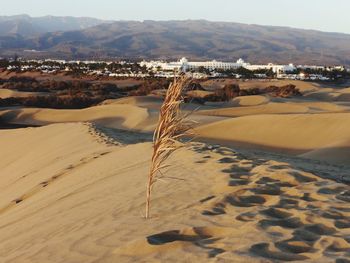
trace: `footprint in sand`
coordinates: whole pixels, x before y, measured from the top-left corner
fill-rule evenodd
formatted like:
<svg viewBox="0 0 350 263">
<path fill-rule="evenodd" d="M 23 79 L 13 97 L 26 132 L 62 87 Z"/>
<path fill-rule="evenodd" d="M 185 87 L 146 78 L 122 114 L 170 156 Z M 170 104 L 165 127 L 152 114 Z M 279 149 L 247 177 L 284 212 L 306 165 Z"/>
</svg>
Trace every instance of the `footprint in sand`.
<svg viewBox="0 0 350 263">
<path fill-rule="evenodd" d="M 342 192 L 338 195 L 336 195 L 336 198 L 339 200 L 346 202 L 350 202 L 350 190 L 345 191 Z"/>
<path fill-rule="evenodd" d="M 223 158 L 218 160 L 219 163 L 236 163 L 237 161 L 237 160 L 231 157 L 225 157 Z"/>
<path fill-rule="evenodd" d="M 282 197 L 279 202 L 276 206 L 276 207 L 283 208 L 299 208 L 299 201 L 295 199 L 290 198 Z"/>
<path fill-rule="evenodd" d="M 222 172 L 225 173 L 230 173 L 228 174 L 243 176 L 243 175 L 248 176 L 252 174 L 250 174 L 251 168 L 247 167 L 241 167 L 237 165 L 233 165 L 229 168 L 223 169 Z"/>
<path fill-rule="evenodd" d="M 204 215 L 211 216 L 221 215 L 226 213 L 225 208 L 225 204 L 221 203 L 216 203 L 211 210 L 205 210 L 201 213 Z"/>
<path fill-rule="evenodd" d="M 258 215 L 257 214 L 256 212 L 245 212 L 247 213 L 243 213 L 237 216 L 236 219 L 237 220 L 245 222 L 249 222 L 257 220 L 254 218 Z"/>
<path fill-rule="evenodd" d="M 263 204 L 267 201 L 266 200 L 263 196 L 256 195 L 244 196 L 235 196 L 231 195 L 226 197 L 225 201 L 234 206 L 243 207 L 250 207 Z"/>
<path fill-rule="evenodd" d="M 291 169 L 291 166 L 289 165 L 273 165 L 269 167 L 270 169 L 277 170 Z"/>
<path fill-rule="evenodd" d="M 280 227 L 293 229 L 302 227 L 304 225 L 298 217 L 288 217 L 290 218 L 278 219 L 264 219 L 260 221 L 259 220 L 259 225 L 264 229 L 266 229 L 273 226 L 280 226 Z"/>
<path fill-rule="evenodd" d="M 341 192 L 346 190 L 346 187 L 340 186 L 336 186 L 338 187 L 326 187 L 322 188 L 319 190 L 318 191 L 319 194 L 332 195 L 338 194 L 341 193 Z"/>
<path fill-rule="evenodd" d="M 237 186 L 248 185 L 250 181 L 246 179 L 233 179 L 228 182 L 228 186 Z"/>
<path fill-rule="evenodd" d="M 270 249 L 270 244 L 268 243 L 260 243 L 252 246 L 250 249 L 251 252 L 262 257 L 263 257 L 275 260 L 287 261 L 306 260 L 309 258 L 305 256 L 292 253 L 284 252 Z"/>
<path fill-rule="evenodd" d="M 292 216 L 293 214 L 289 212 L 288 212 L 284 209 L 273 208 L 269 208 L 265 210 L 262 210 L 261 212 L 262 214 L 273 218 L 282 219 L 288 218 Z"/>
<path fill-rule="evenodd" d="M 301 240 L 310 242 L 314 242 L 318 240 L 321 236 L 315 233 L 308 231 L 304 229 L 297 229 L 292 233 L 295 240 Z"/>
<path fill-rule="evenodd" d="M 263 178 L 259 178 L 255 183 L 255 184 L 262 185 L 274 185 L 280 187 L 293 187 L 298 185 L 295 183 L 287 182 L 283 182 L 279 180 L 267 177 L 261 177 Z"/>
<path fill-rule="evenodd" d="M 350 244 L 345 240 L 341 238 L 334 238 L 334 240 L 331 245 L 329 245 L 326 249 L 326 251 L 338 253 L 336 252 L 349 252 L 350 254 Z"/>
<path fill-rule="evenodd" d="M 277 248 L 283 251 L 295 254 L 297 254 L 309 252 L 313 250 L 313 247 L 308 244 L 307 242 L 299 241 L 288 240 L 286 241 L 276 242 L 275 245 Z"/>
<path fill-rule="evenodd" d="M 345 218 L 344 214 L 336 210 L 332 209 L 329 210 L 324 212 L 322 212 L 321 216 L 325 217 L 323 218 L 332 219 L 343 219 Z"/>
<path fill-rule="evenodd" d="M 318 235 L 331 235 L 336 233 L 336 229 L 331 227 L 327 227 L 326 225 L 320 223 L 318 224 L 313 224 L 305 226 L 304 229 L 305 230 L 309 232 L 311 232 Z"/>
<path fill-rule="evenodd" d="M 279 186 L 275 185 L 266 185 L 258 188 L 254 188 L 249 191 L 251 191 L 257 194 L 268 195 L 281 195 L 283 192 Z"/>
<path fill-rule="evenodd" d="M 350 227 L 350 218 L 348 217 L 349 218 L 338 220 L 336 220 L 334 224 L 337 228 L 342 229 L 349 229 Z"/>
<path fill-rule="evenodd" d="M 298 182 L 303 183 L 315 182 L 319 179 L 316 178 L 316 176 L 308 176 L 297 171 L 292 171 L 288 172 L 288 174 L 293 176 Z"/>
</svg>

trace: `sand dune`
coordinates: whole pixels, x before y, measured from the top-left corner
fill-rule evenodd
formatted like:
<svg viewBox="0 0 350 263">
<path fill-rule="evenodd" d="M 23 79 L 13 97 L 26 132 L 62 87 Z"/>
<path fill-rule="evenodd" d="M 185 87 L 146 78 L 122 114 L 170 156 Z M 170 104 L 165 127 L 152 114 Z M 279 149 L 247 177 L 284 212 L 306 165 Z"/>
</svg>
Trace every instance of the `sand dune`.
<svg viewBox="0 0 350 263">
<path fill-rule="evenodd" d="M 249 158 L 229 148 L 198 143 L 192 143 L 175 154 L 170 160 L 172 168 L 166 172 L 167 178 L 156 186 L 151 220 L 143 220 L 145 186 L 151 150 L 151 142 L 140 142 L 140 134 L 101 128 L 85 123 L 65 123 L 36 128 L 0 131 L 0 262 L 142 262 L 276 262 L 280 261 L 331 262 L 349 257 L 350 242 L 349 238 L 350 216 L 349 206 L 350 186 L 325 179 L 283 163 L 258 157 Z"/>
<path fill-rule="evenodd" d="M 343 141 L 339 141 L 335 143 L 331 143 L 330 145 L 324 146 L 303 154 L 300 156 L 304 157 L 317 160 L 343 164 L 349 164 L 350 160 L 350 140 L 347 140 Z"/>
<path fill-rule="evenodd" d="M 304 94 L 305 97 L 317 100 L 324 101 L 332 101 L 345 102 L 349 102 L 350 100 L 350 89 L 348 88 L 341 88 L 343 89 L 337 88 L 323 88 L 315 91 L 309 92 Z"/>
<path fill-rule="evenodd" d="M 4 121 L 18 123 L 41 125 L 66 122 L 78 122 L 91 121 L 108 127 L 130 129 L 137 129 L 148 130 L 145 126 L 145 122 L 149 116 L 149 113 L 147 109 L 131 105 L 119 105 L 113 104 L 111 105 L 104 105 L 78 110 L 66 110 L 44 109 L 30 108 L 10 110 L 6 110 L 0 113 L 0 118 Z"/>
<path fill-rule="evenodd" d="M 4 89 L 0 88 L 0 99 L 4 99 L 12 97 L 23 97 L 38 96 L 42 96 L 47 95 L 47 93 L 41 92 L 24 92 L 7 89 Z"/>
<path fill-rule="evenodd" d="M 298 105 L 294 103 L 277 103 L 271 102 L 271 103 L 260 105 L 255 105 L 248 107 L 226 107 L 214 109 L 200 111 L 199 114 L 202 114 L 212 116 L 216 116 L 235 117 L 251 115 L 270 114 L 276 114 L 307 113 L 309 110 L 309 108 L 303 105 Z"/>
<path fill-rule="evenodd" d="M 267 104 L 270 100 L 268 96 L 257 95 L 255 96 L 245 96 L 234 98 L 232 101 L 233 106 L 254 106 L 263 104 Z"/>
<path fill-rule="evenodd" d="M 349 98 L 349 88 L 337 87 L 328 87 L 317 83 L 296 81 L 248 81 L 239 83 L 242 89 L 274 85 L 286 85 L 290 83 L 296 85 L 303 93 L 303 97 L 285 98 L 276 98 L 265 95 L 239 97 L 227 102 L 208 102 L 203 105 L 187 103 L 182 109 L 187 112 L 194 111 L 191 119 L 197 122 L 195 125 L 198 136 L 215 143 L 219 142 L 241 147 L 255 148 L 292 154 L 300 154 L 301 156 L 335 163 L 350 164 L 347 153 L 349 148 L 346 142 L 350 139 L 349 133 L 350 129 L 349 116 L 350 109 Z M 152 132 L 158 119 L 158 112 L 162 102 L 160 96 L 151 96 L 131 97 L 104 101 L 102 105 L 80 110 L 62 110 L 23 108 L 0 110 L 0 121 L 18 124 L 41 125 L 70 122 L 92 122 L 107 127 L 112 128 L 141 131 L 148 133 Z M 205 87 L 209 89 L 229 83 L 235 83 L 236 80 L 211 80 L 201 83 Z"/>
<path fill-rule="evenodd" d="M 342 112 L 349 111 L 350 108 L 348 106 L 344 106 L 337 104 L 333 103 L 323 102 L 311 101 L 313 102 L 298 102 L 299 105 L 301 105 L 305 106 L 309 108 L 309 112 Z"/>
<path fill-rule="evenodd" d="M 350 113 L 326 114 L 308 114 L 268 115 L 259 115 L 236 118 L 201 126 L 196 129 L 200 137 L 217 141 L 217 140 L 234 145 L 243 145 L 265 149 L 278 150 L 291 153 L 297 153 L 301 154 L 313 150 L 325 147 L 335 143 L 350 140 Z M 350 163 L 349 156 L 345 160 Z M 343 146 L 348 148 L 348 145 Z"/>
<path fill-rule="evenodd" d="M 74 110 L 70 109 L 66 110 L 59 109 L 31 108 L 20 108 L 0 110 L 0 120 L 4 122 L 19 124 L 38 125 L 44 125 L 56 123 L 77 122 L 92 122 L 106 127 L 147 132 L 153 132 L 155 126 L 158 119 L 158 114 L 161 103 L 160 97 L 146 96 L 144 97 L 132 97 L 105 101 L 102 105 L 84 109 Z M 217 121 L 224 120 L 219 116 L 206 116 L 194 114 L 191 119 L 199 124 L 205 124 Z M 189 112 L 197 109 L 200 105 L 192 104 L 185 104 L 182 110 Z M 202 106 L 203 109 L 210 109 L 213 107 L 207 106 Z"/>
<path fill-rule="evenodd" d="M 293 154 L 300 154 L 304 157 L 315 158 L 319 160 L 349 164 L 348 155 L 344 155 L 350 147 L 342 142 L 350 140 L 349 105 L 344 105 L 334 102 L 316 101 L 296 98 L 292 99 L 270 98 L 266 96 L 249 96 L 247 97 L 238 97 L 231 101 L 222 103 L 207 103 L 207 105 L 186 104 L 183 109 L 189 111 L 196 110 L 191 117 L 196 123 L 196 131 L 198 136 L 212 142 L 228 143 L 229 145 L 270 150 Z M 61 110 L 28 108 L 20 109 L 9 109 L 0 111 L 0 121 L 19 124 L 42 125 L 55 123 L 76 122 L 92 122 L 106 127 L 147 132 L 152 132 L 158 119 L 158 111 L 162 101 L 159 97 L 151 96 L 133 97 L 105 101 L 102 105 L 80 110 Z M 339 149 L 339 154 L 335 153 Z"/>
<path fill-rule="evenodd" d="M 131 97 L 104 101 L 101 105 L 79 110 L 63 110 L 28 108 L 0 108 L 0 123 L 38 125 L 43 127 L 8 130 L 0 130 L 0 263 L 45 262 L 225 262 L 347 262 L 350 257 L 350 176 L 350 88 L 346 88 L 299 81 L 247 81 L 238 83 L 242 89 L 295 84 L 304 96 L 292 98 L 276 98 L 265 95 L 238 97 L 230 101 L 199 104 L 187 104 L 182 107 L 185 113 L 195 110 L 192 115 L 197 137 L 184 148 L 176 152 L 170 159 L 171 168 L 165 171 L 165 178 L 155 185 L 152 203 L 152 219 L 143 219 L 147 176 L 152 152 L 151 134 L 157 121 L 162 99 L 156 96 Z M 209 94 L 211 90 L 237 80 L 209 80 L 202 83 L 209 91 L 193 91 L 199 95 Z M 0 97 L 27 96 L 32 94 L 0 89 Z M 68 79 L 72 76 L 39 74 L 40 78 Z M 141 81 L 115 80 L 118 86 L 133 85 Z"/>
<path fill-rule="evenodd" d="M 102 103 L 102 105 L 130 105 L 147 108 L 150 109 L 154 109 L 159 110 L 161 105 L 163 101 L 161 97 L 151 96 L 141 96 L 139 97 L 128 97 L 124 98 L 107 100 Z"/>
</svg>

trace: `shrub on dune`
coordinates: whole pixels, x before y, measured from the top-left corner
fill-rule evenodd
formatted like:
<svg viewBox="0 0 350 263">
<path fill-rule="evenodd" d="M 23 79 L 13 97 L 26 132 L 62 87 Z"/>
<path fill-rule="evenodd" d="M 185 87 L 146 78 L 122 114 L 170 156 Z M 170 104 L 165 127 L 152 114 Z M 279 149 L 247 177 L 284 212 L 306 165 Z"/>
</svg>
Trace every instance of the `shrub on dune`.
<svg viewBox="0 0 350 263">
<path fill-rule="evenodd" d="M 188 133 L 190 126 L 186 121 L 185 116 L 180 113 L 180 105 L 183 101 L 182 96 L 183 91 L 189 85 L 190 81 L 186 76 L 181 76 L 180 78 L 176 79 L 170 85 L 168 89 L 163 103 L 160 110 L 159 120 L 154 133 L 153 142 L 153 152 L 151 161 L 151 165 L 148 177 L 146 200 L 146 212 L 145 217 L 150 218 L 150 206 L 152 189 L 154 185 L 162 175 L 161 170 L 166 167 L 165 162 L 173 152 L 184 145 L 178 140 Z"/>
</svg>

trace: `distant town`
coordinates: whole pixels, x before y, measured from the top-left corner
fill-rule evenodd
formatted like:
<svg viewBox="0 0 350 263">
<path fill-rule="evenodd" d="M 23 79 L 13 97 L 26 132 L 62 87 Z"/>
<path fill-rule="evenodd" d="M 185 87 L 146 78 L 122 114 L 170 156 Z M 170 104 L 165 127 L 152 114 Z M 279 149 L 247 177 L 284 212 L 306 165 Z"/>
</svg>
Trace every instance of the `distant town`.
<svg viewBox="0 0 350 263">
<path fill-rule="evenodd" d="M 265 64 L 252 64 L 247 62 L 240 58 L 235 62 L 224 62 L 215 60 L 202 62 L 196 61 L 190 61 L 185 57 L 177 61 L 170 62 L 158 60 L 133 62 L 121 61 L 70 61 L 53 59 L 35 60 L 26 60 L 18 58 L 6 59 L 0 59 L 0 67 L 9 71 L 21 72 L 32 71 L 39 71 L 43 73 L 54 74 L 60 72 L 69 72 L 93 76 L 102 76 L 120 78 L 130 77 L 133 78 L 172 78 L 181 72 L 185 72 L 190 75 L 195 79 L 220 78 L 251 79 L 282 79 L 320 81 L 332 81 L 350 77 L 350 69 L 343 66 L 302 65 L 289 64 L 285 65 L 271 63 Z"/>
</svg>

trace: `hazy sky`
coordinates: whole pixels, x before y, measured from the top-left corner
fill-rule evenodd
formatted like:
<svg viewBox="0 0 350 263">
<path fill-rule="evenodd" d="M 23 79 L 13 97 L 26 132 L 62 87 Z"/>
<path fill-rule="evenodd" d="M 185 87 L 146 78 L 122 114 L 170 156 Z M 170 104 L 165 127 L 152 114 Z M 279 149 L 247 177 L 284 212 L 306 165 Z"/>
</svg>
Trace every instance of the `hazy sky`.
<svg viewBox="0 0 350 263">
<path fill-rule="evenodd" d="M 0 0 L 0 15 L 28 14 L 32 16 L 54 15 L 65 16 L 88 16 L 106 19 L 121 20 L 143 20 L 150 19 L 154 20 L 193 19 L 205 19 L 213 21 L 229 21 L 255 24 L 288 26 L 311 29 L 317 29 L 325 31 L 340 32 L 350 33 L 350 0 Z"/>
</svg>

